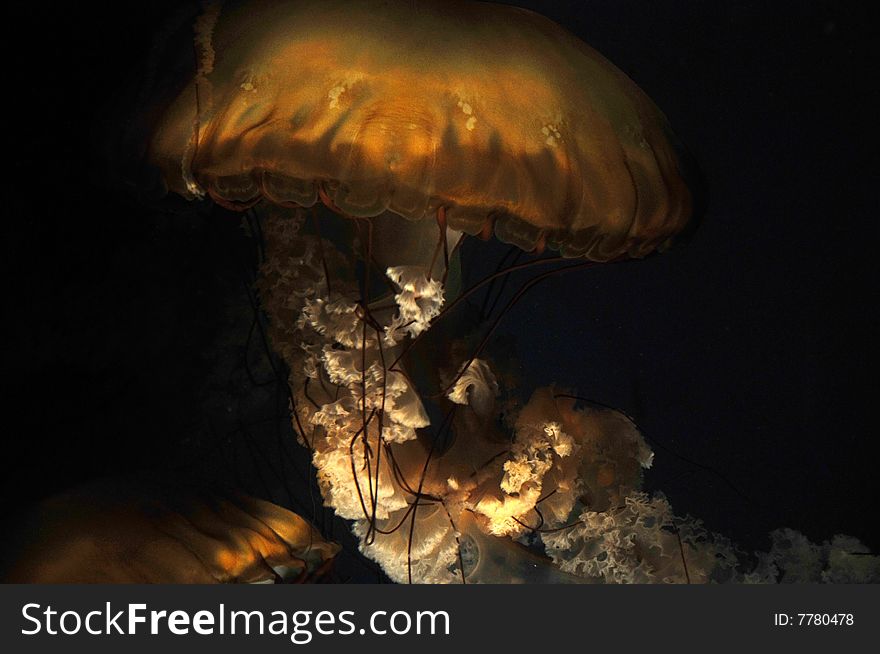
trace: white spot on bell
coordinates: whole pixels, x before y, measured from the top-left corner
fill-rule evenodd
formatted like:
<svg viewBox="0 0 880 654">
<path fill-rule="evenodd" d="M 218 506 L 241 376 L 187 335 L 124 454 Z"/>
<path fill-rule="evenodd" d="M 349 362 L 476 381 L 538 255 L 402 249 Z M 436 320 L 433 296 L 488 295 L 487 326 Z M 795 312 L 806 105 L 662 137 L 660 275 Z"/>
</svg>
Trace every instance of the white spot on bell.
<svg viewBox="0 0 880 654">
<path fill-rule="evenodd" d="M 553 124 L 545 124 L 541 130 L 542 135 L 544 136 L 546 145 L 553 147 L 557 147 L 562 138 L 557 125 Z"/>
<path fill-rule="evenodd" d="M 337 85 L 328 92 L 328 96 L 330 99 L 329 108 L 337 108 L 339 105 L 339 100 L 346 90 L 346 87 L 343 85 Z"/>
</svg>

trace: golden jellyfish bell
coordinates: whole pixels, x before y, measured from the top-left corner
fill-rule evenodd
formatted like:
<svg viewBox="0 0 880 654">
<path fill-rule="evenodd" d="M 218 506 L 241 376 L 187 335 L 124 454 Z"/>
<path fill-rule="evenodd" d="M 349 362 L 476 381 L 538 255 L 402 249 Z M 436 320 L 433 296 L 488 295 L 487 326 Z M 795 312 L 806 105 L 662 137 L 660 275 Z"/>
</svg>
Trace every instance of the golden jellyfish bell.
<svg viewBox="0 0 880 654">
<path fill-rule="evenodd" d="M 648 255 L 685 227 L 694 205 L 665 117 L 630 79 L 590 47 L 548 19 L 521 8 L 488 3 L 429 0 L 419 2 L 352 0 L 260 0 L 208 8 L 196 24 L 196 73 L 162 115 L 150 141 L 148 159 L 159 168 L 166 188 L 186 197 L 206 193 L 223 206 L 245 209 L 263 198 L 281 205 L 311 206 L 322 198 L 349 216 L 371 218 L 390 211 L 412 221 L 432 221 L 441 209 L 451 230 L 495 236 L 528 251 L 547 245 L 564 255 L 600 261 Z"/>
</svg>

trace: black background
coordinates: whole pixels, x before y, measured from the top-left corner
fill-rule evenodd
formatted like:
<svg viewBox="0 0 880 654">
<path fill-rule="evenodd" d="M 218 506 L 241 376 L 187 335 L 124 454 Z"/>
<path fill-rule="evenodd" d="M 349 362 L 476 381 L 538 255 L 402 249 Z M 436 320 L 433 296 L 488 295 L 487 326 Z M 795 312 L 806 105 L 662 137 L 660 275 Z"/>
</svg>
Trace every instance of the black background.
<svg viewBox="0 0 880 654">
<path fill-rule="evenodd" d="M 665 491 L 678 513 L 691 513 L 750 549 L 767 547 L 767 531 L 788 525 L 819 541 L 847 532 L 880 549 L 877 515 L 877 277 L 878 99 L 874 62 L 877 28 L 857 4 L 840 2 L 730 2 L 602 0 L 520 4 L 540 11 L 579 35 L 631 76 L 659 105 L 696 158 L 707 181 L 707 206 L 701 227 L 686 246 L 636 264 L 598 269 L 547 283 L 516 308 L 508 323 L 529 378 L 537 385 L 554 382 L 631 414 L 655 446 L 656 466 L 645 479 L 649 489 Z M 194 407 L 207 370 L 202 345 L 224 328 L 224 297 L 240 274 L 229 262 L 250 250 L 236 217 L 217 211 L 211 220 L 162 216 L 138 206 L 108 186 L 97 138 L 107 103 L 132 82 L 127 78 L 174 2 L 21 4 L 6 8 L 4 55 L 4 306 L 2 504 L 6 524 L 14 528 L 15 512 L 26 503 L 92 477 L 162 466 L 199 418 Z"/>
</svg>

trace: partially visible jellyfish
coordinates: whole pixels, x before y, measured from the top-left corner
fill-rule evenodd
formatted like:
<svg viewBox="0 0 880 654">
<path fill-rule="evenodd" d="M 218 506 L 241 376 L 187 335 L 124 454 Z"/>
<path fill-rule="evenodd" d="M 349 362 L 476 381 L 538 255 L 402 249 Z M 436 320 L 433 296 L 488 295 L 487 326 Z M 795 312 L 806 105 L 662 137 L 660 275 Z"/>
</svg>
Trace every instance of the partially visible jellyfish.
<svg viewBox="0 0 880 654">
<path fill-rule="evenodd" d="M 3 578 L 6 583 L 247 583 L 304 582 L 319 579 L 327 572 L 340 546 L 324 541 L 318 531 L 301 517 L 280 506 L 235 491 L 209 490 L 187 481 L 144 476 L 137 478 L 100 480 L 54 495 L 29 510 L 22 526 L 11 538 L 19 540 Z"/>
<path fill-rule="evenodd" d="M 330 0 L 257 0 L 224 6 L 210 3 L 196 24 L 194 63 L 176 95 L 143 122 L 152 125 L 144 155 L 165 190 L 193 200 L 207 196 L 228 209 L 251 212 L 266 244 L 258 287 L 274 347 L 290 368 L 291 415 L 300 443 L 309 449 L 325 504 L 350 522 L 363 550 L 395 581 L 428 583 L 537 581 L 570 582 L 720 581 L 734 578 L 737 561 L 731 544 L 674 515 L 665 499 L 641 493 L 641 475 L 654 456 L 630 419 L 610 409 L 578 407 L 578 399 L 553 388 L 538 388 L 521 407 L 488 344 L 504 314 L 542 279 L 606 262 L 637 259 L 664 248 L 690 221 L 694 203 L 676 142 L 662 113 L 626 76 L 584 43 L 542 16 L 515 7 L 477 2 Z M 465 288 L 461 245 L 465 238 L 492 236 L 533 255 Z M 534 276 L 509 295 L 489 320 L 475 320 L 467 300 L 512 272 L 534 270 Z"/>
</svg>

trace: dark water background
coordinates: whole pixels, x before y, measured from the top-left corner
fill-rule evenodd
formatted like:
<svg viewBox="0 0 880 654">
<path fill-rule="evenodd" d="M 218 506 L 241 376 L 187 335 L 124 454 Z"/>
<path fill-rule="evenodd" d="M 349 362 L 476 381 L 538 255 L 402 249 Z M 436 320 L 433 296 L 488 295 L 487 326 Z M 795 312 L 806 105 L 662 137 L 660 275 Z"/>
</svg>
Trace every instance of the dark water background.
<svg viewBox="0 0 880 654">
<path fill-rule="evenodd" d="M 750 550 L 768 547 L 767 531 L 783 525 L 799 529 L 817 542 L 847 532 L 880 549 L 877 406 L 878 168 L 876 25 L 857 4 L 842 2 L 730 2 L 602 0 L 518 4 L 539 10 L 586 40 L 635 80 L 662 108 L 708 180 L 708 202 L 702 225 L 685 247 L 637 264 L 596 269 L 547 282 L 516 308 L 505 324 L 528 377 L 536 384 L 555 383 L 631 414 L 655 446 L 656 464 L 645 480 L 649 489 L 665 491 L 677 513 L 691 513 Z M 91 478 L 202 460 L 211 473 L 232 470 L 252 492 L 270 496 L 273 482 L 259 479 L 260 456 L 233 428 L 237 420 L 205 413 L 246 409 L 248 420 L 279 424 L 272 390 L 231 401 L 246 385 L 230 372 L 227 384 L 217 382 L 216 344 L 226 341 L 224 357 L 244 350 L 240 327 L 243 283 L 254 249 L 233 215 L 221 211 L 164 215 L 138 206 L 107 188 L 92 127 L 102 107 L 130 81 L 126 77 L 174 2 L 8 6 L 4 62 L 6 106 L 3 245 L 4 293 L 2 512 L 12 530 L 21 505 Z M 353 580 L 376 574 L 352 567 Z M 483 251 L 501 257 L 505 248 L 491 245 Z"/>
</svg>

